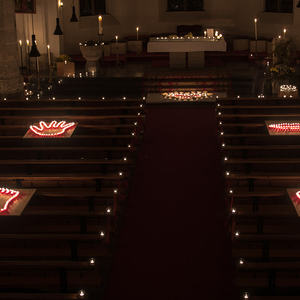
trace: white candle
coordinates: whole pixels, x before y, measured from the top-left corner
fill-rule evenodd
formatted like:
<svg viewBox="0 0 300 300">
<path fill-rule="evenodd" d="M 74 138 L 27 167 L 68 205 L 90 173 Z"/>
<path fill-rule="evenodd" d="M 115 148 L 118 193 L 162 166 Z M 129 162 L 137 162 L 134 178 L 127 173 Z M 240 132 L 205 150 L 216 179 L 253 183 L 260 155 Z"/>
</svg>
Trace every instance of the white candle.
<svg viewBox="0 0 300 300">
<path fill-rule="evenodd" d="M 207 35 L 207 31 L 204 31 L 204 36 L 206 39 Z"/>
<path fill-rule="evenodd" d="M 259 39 L 258 38 L 257 25 L 257 23 L 258 19 L 256 18 L 254 19 L 255 31 L 255 40 Z"/>
<path fill-rule="evenodd" d="M 118 36 L 117 35 L 115 36 L 116 44 L 118 43 Z"/>
<path fill-rule="evenodd" d="M 22 45 L 22 40 L 19 40 L 20 52 L 20 59 L 22 70 L 23 68 L 23 60 Z"/>
<path fill-rule="evenodd" d="M 287 30 L 285 27 L 283 30 L 283 38 L 286 38 L 286 34 Z"/>
<path fill-rule="evenodd" d="M 103 33 L 103 29 L 102 16 L 101 15 L 99 16 L 98 17 L 99 30 L 98 31 L 99 35 L 102 35 Z"/>
<path fill-rule="evenodd" d="M 137 41 L 139 38 L 139 27 L 136 27 L 137 37 Z"/>
<path fill-rule="evenodd" d="M 47 45 L 47 49 L 48 63 L 49 69 L 51 65 L 51 58 L 50 49 L 50 45 Z"/>
</svg>

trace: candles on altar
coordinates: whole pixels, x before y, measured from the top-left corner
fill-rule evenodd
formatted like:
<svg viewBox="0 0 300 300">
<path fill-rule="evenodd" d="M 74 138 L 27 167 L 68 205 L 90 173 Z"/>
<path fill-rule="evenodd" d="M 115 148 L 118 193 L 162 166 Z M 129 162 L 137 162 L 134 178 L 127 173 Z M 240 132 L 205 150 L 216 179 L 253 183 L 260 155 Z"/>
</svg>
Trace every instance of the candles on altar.
<svg viewBox="0 0 300 300">
<path fill-rule="evenodd" d="M 22 43 L 23 45 L 22 40 L 19 40 L 20 53 L 20 57 L 21 67 L 23 70 L 23 58 L 22 45 Z"/>
<path fill-rule="evenodd" d="M 255 33 L 255 38 L 256 42 L 258 38 L 258 34 L 257 25 L 258 19 L 256 18 L 254 18 Z"/>
<path fill-rule="evenodd" d="M 285 27 L 283 30 L 283 38 L 286 38 L 286 34 L 287 30 Z"/>
<path fill-rule="evenodd" d="M 207 35 L 207 31 L 204 31 L 204 36 L 206 39 Z"/>
<path fill-rule="evenodd" d="M 115 36 L 116 44 L 118 43 L 118 35 Z"/>
<path fill-rule="evenodd" d="M 139 27 L 136 27 L 137 40 L 138 42 L 139 36 Z"/>
<path fill-rule="evenodd" d="M 51 64 L 51 56 L 50 49 L 50 45 L 47 45 L 47 50 L 48 64 L 50 70 Z"/>
<path fill-rule="evenodd" d="M 101 35 L 103 34 L 103 19 L 101 15 L 99 15 L 98 18 L 98 23 L 99 27 L 98 34 Z"/>
</svg>

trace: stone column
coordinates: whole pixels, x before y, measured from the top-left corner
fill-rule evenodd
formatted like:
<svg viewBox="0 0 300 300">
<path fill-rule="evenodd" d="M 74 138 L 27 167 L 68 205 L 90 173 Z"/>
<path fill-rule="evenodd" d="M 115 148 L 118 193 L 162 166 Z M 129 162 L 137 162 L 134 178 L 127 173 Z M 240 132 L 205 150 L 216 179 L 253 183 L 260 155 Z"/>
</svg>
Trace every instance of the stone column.
<svg viewBox="0 0 300 300">
<path fill-rule="evenodd" d="M 18 62 L 18 49 L 16 29 L 15 14 L 15 1 L 11 0 L 0 0 L 0 95 L 19 94 L 23 92 L 23 79 L 20 73 Z"/>
</svg>

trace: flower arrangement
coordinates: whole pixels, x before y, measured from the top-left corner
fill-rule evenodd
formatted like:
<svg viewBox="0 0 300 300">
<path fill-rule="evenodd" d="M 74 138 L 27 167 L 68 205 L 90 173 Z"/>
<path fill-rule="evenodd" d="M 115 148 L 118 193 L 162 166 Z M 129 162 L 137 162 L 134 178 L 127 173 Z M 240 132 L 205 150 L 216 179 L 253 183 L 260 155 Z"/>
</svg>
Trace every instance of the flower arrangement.
<svg viewBox="0 0 300 300">
<path fill-rule="evenodd" d="M 295 73 L 296 71 L 294 67 L 284 64 L 277 64 L 270 68 L 271 75 L 273 79 L 279 82 L 283 83 L 287 82 L 288 83 L 293 83 L 295 80 Z"/>
</svg>

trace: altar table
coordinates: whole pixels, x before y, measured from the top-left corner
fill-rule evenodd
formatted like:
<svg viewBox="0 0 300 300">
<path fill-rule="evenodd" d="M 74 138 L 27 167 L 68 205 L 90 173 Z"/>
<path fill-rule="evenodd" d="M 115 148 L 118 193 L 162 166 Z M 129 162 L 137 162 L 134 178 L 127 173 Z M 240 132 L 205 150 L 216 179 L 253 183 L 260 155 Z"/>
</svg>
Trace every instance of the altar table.
<svg viewBox="0 0 300 300">
<path fill-rule="evenodd" d="M 204 37 L 182 38 L 184 37 L 169 38 L 165 37 L 159 38 L 151 38 L 147 45 L 147 52 L 169 52 L 169 63 L 171 68 L 185 68 L 187 64 L 190 68 L 199 67 L 203 67 L 205 62 L 204 57 L 204 51 L 226 51 L 226 43 L 224 39 L 217 39 L 215 38 L 211 39 Z"/>
</svg>

